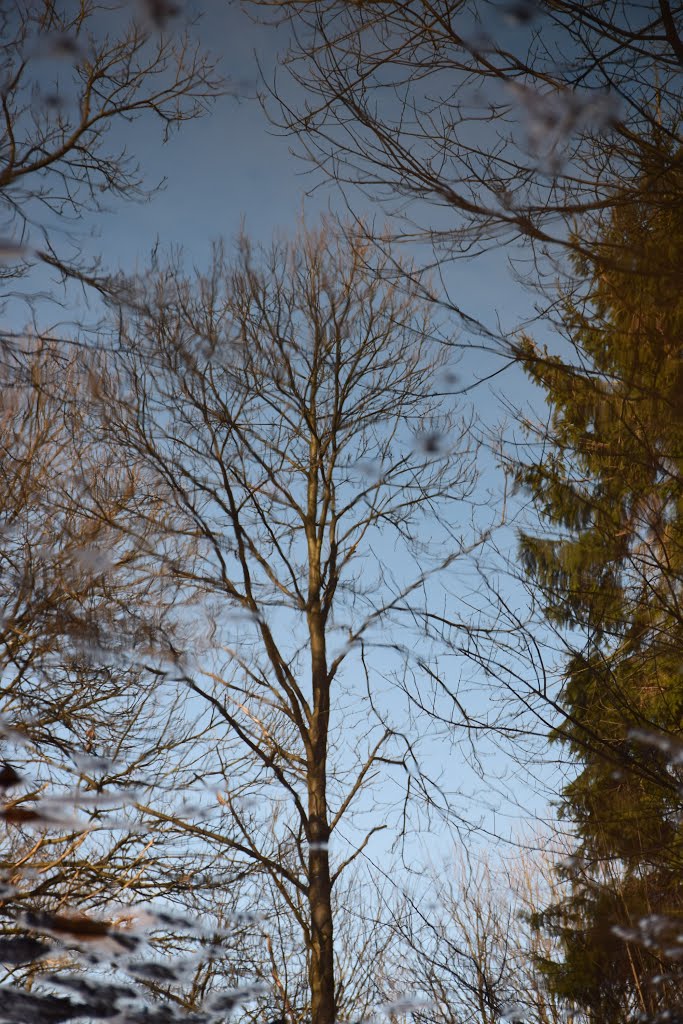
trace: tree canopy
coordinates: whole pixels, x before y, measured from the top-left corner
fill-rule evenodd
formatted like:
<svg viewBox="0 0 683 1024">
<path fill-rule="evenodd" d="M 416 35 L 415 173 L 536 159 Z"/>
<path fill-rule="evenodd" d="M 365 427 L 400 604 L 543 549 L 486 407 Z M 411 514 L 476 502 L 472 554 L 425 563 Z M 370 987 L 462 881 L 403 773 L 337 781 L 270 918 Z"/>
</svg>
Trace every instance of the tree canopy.
<svg viewBox="0 0 683 1024">
<path fill-rule="evenodd" d="M 562 935 L 564 959 L 547 967 L 553 988 L 587 1010 L 590 1021 L 622 1021 L 640 1012 L 649 1020 L 682 1002 L 680 966 L 669 948 L 682 913 L 679 737 L 683 712 L 683 590 L 683 303 L 676 282 L 683 255 L 683 216 L 670 198 L 680 193 L 679 175 L 644 174 L 639 185 L 649 201 L 614 210 L 608 230 L 595 243 L 628 254 L 619 267 L 606 270 L 601 261 L 582 260 L 578 267 L 586 282 L 583 294 L 566 297 L 561 314 L 570 350 L 553 356 L 527 339 L 520 348 L 529 375 L 544 390 L 550 411 L 542 460 L 518 467 L 517 478 L 529 491 L 550 534 L 523 534 L 521 548 L 525 566 L 540 591 L 549 624 L 569 631 L 560 706 L 562 718 L 553 734 L 569 753 L 574 767 L 562 793 L 560 808 L 577 833 L 576 855 L 562 871 L 572 882 L 571 897 L 549 907 L 540 917 Z"/>
</svg>

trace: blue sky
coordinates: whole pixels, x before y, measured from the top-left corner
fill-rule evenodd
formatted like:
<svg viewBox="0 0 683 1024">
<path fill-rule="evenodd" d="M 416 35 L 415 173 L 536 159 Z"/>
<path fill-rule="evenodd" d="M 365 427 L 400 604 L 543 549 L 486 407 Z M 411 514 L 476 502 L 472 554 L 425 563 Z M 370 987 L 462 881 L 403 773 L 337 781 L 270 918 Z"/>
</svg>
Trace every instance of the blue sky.
<svg viewBox="0 0 683 1024">
<path fill-rule="evenodd" d="M 238 5 L 217 0 L 201 5 L 204 9 L 198 35 L 209 49 L 220 56 L 223 73 L 229 78 L 234 94 L 219 99 L 210 115 L 186 125 L 163 146 L 150 120 L 119 128 L 119 136 L 146 170 L 149 183 L 166 177 L 166 187 L 147 204 L 118 205 L 113 215 L 97 218 L 101 252 L 106 252 L 108 262 L 120 261 L 127 269 L 138 259 L 144 264 L 157 236 L 163 246 L 182 245 L 190 258 L 202 261 L 213 238 L 233 239 L 244 223 L 249 234 L 266 243 L 275 230 L 291 231 L 302 213 L 311 221 L 327 210 L 343 212 L 339 194 L 311 165 L 297 157 L 297 142 L 270 125 L 255 95 L 259 83 L 257 60 L 265 75 L 277 74 L 280 82 L 288 82 L 280 61 L 288 40 L 287 27 L 255 24 Z M 447 275 L 448 288 L 466 311 L 494 326 L 498 318 L 507 329 L 528 315 L 531 301 L 508 272 L 509 250 L 497 250 L 475 260 L 461 260 Z M 360 198 L 353 211 L 383 221 L 383 210 Z M 434 218 L 447 216 L 435 210 Z M 90 243 L 97 249 L 97 238 Z"/>
<path fill-rule="evenodd" d="M 260 67 L 266 77 L 288 82 L 280 61 L 288 43 L 288 27 L 256 24 L 236 2 L 189 0 L 184 6 L 186 13 L 201 12 L 196 31 L 203 45 L 220 58 L 221 71 L 228 81 L 228 95 L 219 98 L 209 115 L 186 124 L 162 145 L 161 126 L 150 117 L 116 125 L 108 138 L 112 151 L 124 145 L 130 155 L 141 163 L 148 187 L 163 180 L 165 184 L 147 203 L 114 201 L 109 212 L 93 214 L 70 228 L 87 258 L 102 257 L 105 267 L 129 272 L 147 267 L 152 249 L 159 240 L 161 253 L 182 247 L 188 263 L 206 264 L 211 242 L 219 237 L 230 244 L 243 225 L 250 236 L 267 243 L 275 231 L 292 232 L 302 214 L 312 224 L 322 212 L 344 212 L 339 192 L 309 164 L 297 157 L 297 140 L 285 136 L 268 121 L 256 97 Z M 533 315 L 533 299 L 513 278 L 507 260 L 524 255 L 522 250 L 500 248 L 475 259 L 462 259 L 442 270 L 451 300 L 468 314 L 494 329 L 510 331 Z M 498 368 L 500 362 L 489 360 L 480 350 L 472 350 L 463 369 L 463 387 Z M 487 387 L 477 390 L 478 412 L 496 420 L 501 407 Z M 503 393 L 517 396 L 524 382 L 514 371 L 496 378 L 494 387 Z M 353 212 L 383 224 L 384 210 L 359 196 Z M 454 316 L 444 327 L 466 344 L 473 340 Z M 435 208 L 430 214 L 434 228 L 441 228 L 449 213 Z M 431 252 L 413 250 L 415 259 L 429 261 Z M 35 273 L 28 283 L 28 291 L 42 275 Z M 56 238 L 60 232 L 59 223 L 50 226 Z M 513 32 L 502 23 L 496 31 Z"/>
<path fill-rule="evenodd" d="M 292 152 L 297 143 L 271 128 L 255 96 L 258 76 L 257 61 L 265 72 L 276 72 L 287 41 L 286 29 L 255 25 L 237 5 L 214 1 L 206 4 L 199 31 L 204 44 L 221 56 L 223 71 L 234 84 L 234 94 L 221 98 L 208 116 L 186 125 L 162 146 L 158 126 L 148 119 L 117 127 L 114 143 L 125 144 L 130 154 L 140 161 L 150 185 L 164 177 L 166 186 L 145 203 L 117 203 L 109 213 L 94 215 L 76 227 L 85 256 L 102 256 L 107 269 L 143 270 L 158 239 L 161 253 L 181 246 L 189 264 L 206 265 L 212 240 L 223 238 L 229 243 L 244 224 L 248 233 L 266 244 L 275 231 L 293 232 L 302 213 L 310 224 L 324 211 L 341 209 L 339 195 Z M 533 299 L 514 279 L 508 267 L 509 250 L 497 250 L 473 260 L 461 260 L 445 269 L 444 275 L 451 299 L 471 316 L 494 328 L 499 324 L 507 331 L 533 315 Z M 490 426 L 503 415 L 499 396 L 518 401 L 531 392 L 519 372 L 513 369 L 468 394 L 479 417 Z M 501 363 L 473 348 L 458 369 L 458 386 L 468 387 L 497 368 Z M 472 818 L 487 814 L 486 802 L 496 799 L 474 775 L 466 782 L 479 790 L 478 807 L 472 807 Z M 471 340 L 458 321 L 443 315 L 442 326 L 465 343 Z M 487 484 L 498 490 L 502 483 L 489 458 L 482 463 Z M 366 202 L 354 211 L 381 220 L 384 213 Z M 502 761 L 491 752 L 489 762 L 492 773 L 506 769 Z M 514 794 L 531 810 L 530 795 L 515 785 Z M 515 546 L 514 534 L 510 530 L 503 542 Z M 454 759 L 453 771 L 465 771 L 459 758 Z M 457 598 L 457 580 L 450 587 Z M 322 186 L 307 194 L 317 182 Z M 73 315 L 73 306 L 64 316 Z"/>
</svg>

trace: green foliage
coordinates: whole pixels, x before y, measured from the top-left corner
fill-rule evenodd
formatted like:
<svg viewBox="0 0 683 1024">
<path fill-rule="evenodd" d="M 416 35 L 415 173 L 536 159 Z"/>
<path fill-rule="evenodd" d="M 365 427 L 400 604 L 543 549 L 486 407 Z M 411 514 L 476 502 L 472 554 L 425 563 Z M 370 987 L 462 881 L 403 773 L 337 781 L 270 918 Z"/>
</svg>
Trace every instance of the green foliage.
<svg viewBox="0 0 683 1024">
<path fill-rule="evenodd" d="M 683 1005 L 683 972 L 668 935 L 683 916 L 682 758 L 677 743 L 683 721 L 683 299 L 679 280 L 683 261 L 683 174 L 659 176 L 642 171 L 643 207 L 615 208 L 595 247 L 595 259 L 577 265 L 584 293 L 566 296 L 561 313 L 572 358 L 550 355 L 525 338 L 519 348 L 527 373 L 545 393 L 550 412 L 540 462 L 517 467 L 517 480 L 530 491 L 548 528 L 543 536 L 521 536 L 524 566 L 541 593 L 548 622 L 560 630 L 571 648 L 565 662 L 560 721 L 552 735 L 569 753 L 576 770 L 562 792 L 560 813 L 574 825 L 578 846 L 576 859 L 561 870 L 571 882 L 571 897 L 546 909 L 536 920 L 561 938 L 563 962 L 544 965 L 551 989 L 577 1004 L 591 1023 L 611 1024 L 632 1019 L 675 1019 L 661 1014 Z"/>
</svg>

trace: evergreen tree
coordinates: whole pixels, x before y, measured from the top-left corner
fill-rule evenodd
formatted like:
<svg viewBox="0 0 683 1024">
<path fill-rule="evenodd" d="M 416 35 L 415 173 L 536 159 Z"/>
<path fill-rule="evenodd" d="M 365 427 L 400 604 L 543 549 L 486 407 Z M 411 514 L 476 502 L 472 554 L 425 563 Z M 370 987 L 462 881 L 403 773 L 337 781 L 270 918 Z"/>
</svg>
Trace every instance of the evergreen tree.
<svg viewBox="0 0 683 1024">
<path fill-rule="evenodd" d="M 543 536 L 523 534 L 521 544 L 525 568 L 543 597 L 546 620 L 568 643 L 560 702 L 561 716 L 552 738 L 562 743 L 575 769 L 562 792 L 560 814 L 572 823 L 577 839 L 576 858 L 561 870 L 570 879 L 570 896 L 547 907 L 536 920 L 561 938 L 563 962 L 544 964 L 550 989 L 574 1003 L 591 1024 L 682 1019 L 683 985 L 681 926 L 683 922 L 682 727 L 683 719 L 683 308 L 679 274 L 683 261 L 682 173 L 661 177 L 643 170 L 640 207 L 616 205 L 595 246 L 595 259 L 575 265 L 586 285 L 580 302 L 575 294 L 563 303 L 563 321 L 574 358 L 552 355 L 525 338 L 520 347 L 527 373 L 545 392 L 550 414 L 540 461 L 515 467 L 516 479 L 531 491 L 544 524 Z"/>
</svg>

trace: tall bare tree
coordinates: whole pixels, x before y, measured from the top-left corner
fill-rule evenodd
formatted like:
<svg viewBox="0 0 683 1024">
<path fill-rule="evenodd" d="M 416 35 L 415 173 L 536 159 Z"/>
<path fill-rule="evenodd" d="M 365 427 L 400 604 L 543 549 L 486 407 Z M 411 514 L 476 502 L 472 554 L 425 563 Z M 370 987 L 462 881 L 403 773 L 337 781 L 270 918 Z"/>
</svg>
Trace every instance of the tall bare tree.
<svg viewBox="0 0 683 1024">
<path fill-rule="evenodd" d="M 429 676 L 414 655 L 416 614 L 440 576 L 481 539 L 472 525 L 469 499 L 474 481 L 474 450 L 466 428 L 440 393 L 449 355 L 447 345 L 434 345 L 435 326 L 419 301 L 384 284 L 368 266 L 369 251 L 357 235 L 346 245 L 322 228 L 257 254 L 244 238 L 233 266 L 217 251 L 209 273 L 189 280 L 175 269 L 143 284 L 135 302 L 139 315 L 122 327 L 119 340 L 125 355 L 103 391 L 110 444 L 126 465 L 144 468 L 164 503 L 155 509 L 157 572 L 182 590 L 195 641 L 170 647 L 179 679 L 224 722 L 226 740 L 215 749 L 232 826 L 218 838 L 230 854 L 260 867 L 299 933 L 299 950 L 306 963 L 310 1006 L 281 1005 L 283 1016 L 330 1024 L 336 1019 L 340 991 L 335 971 L 334 895 L 342 876 L 382 828 L 405 825 L 406 802 L 417 789 L 434 801 L 449 799 L 421 763 L 419 733 L 401 714 L 401 696 L 418 688 L 423 709 Z M 194 559 L 178 557 L 174 544 L 196 543 Z"/>
</svg>

